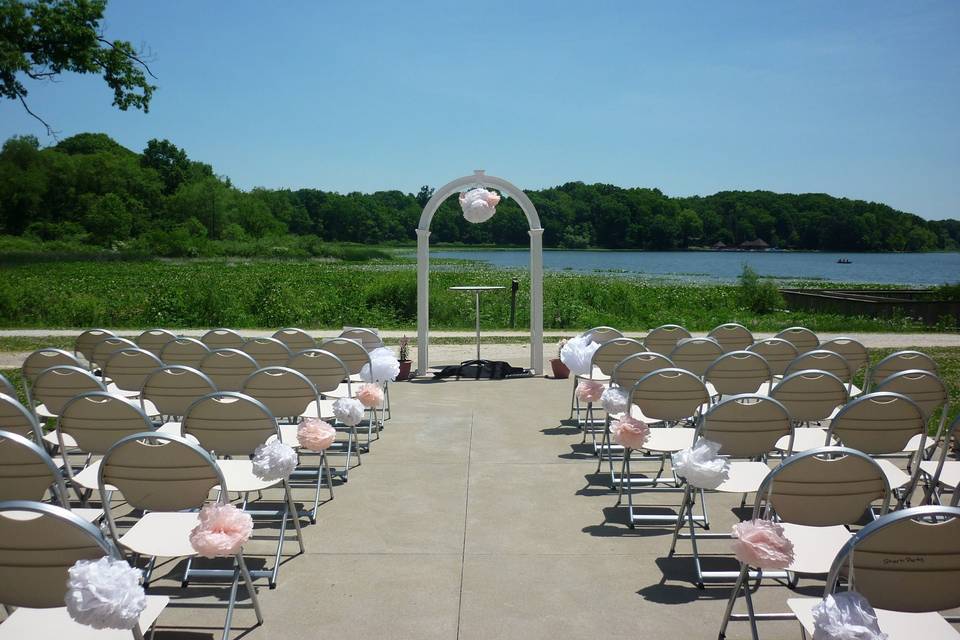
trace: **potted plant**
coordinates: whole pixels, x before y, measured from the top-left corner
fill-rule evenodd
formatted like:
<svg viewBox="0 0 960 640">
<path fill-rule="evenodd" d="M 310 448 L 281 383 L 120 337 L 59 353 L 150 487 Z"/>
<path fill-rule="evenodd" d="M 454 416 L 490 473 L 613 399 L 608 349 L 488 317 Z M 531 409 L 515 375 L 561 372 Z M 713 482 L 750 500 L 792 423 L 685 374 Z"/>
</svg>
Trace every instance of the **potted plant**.
<svg viewBox="0 0 960 640">
<path fill-rule="evenodd" d="M 570 374 L 569 368 L 563 363 L 559 356 L 563 348 L 567 341 L 566 339 L 562 339 L 558 342 L 557 349 L 558 357 L 551 359 L 550 362 L 552 369 L 554 378 L 559 379 L 567 379 Z"/>
<path fill-rule="evenodd" d="M 397 380 L 407 380 L 410 376 L 411 366 L 411 362 L 409 358 L 409 338 L 406 336 L 402 336 L 399 341 L 399 359 L 400 369 Z"/>
</svg>

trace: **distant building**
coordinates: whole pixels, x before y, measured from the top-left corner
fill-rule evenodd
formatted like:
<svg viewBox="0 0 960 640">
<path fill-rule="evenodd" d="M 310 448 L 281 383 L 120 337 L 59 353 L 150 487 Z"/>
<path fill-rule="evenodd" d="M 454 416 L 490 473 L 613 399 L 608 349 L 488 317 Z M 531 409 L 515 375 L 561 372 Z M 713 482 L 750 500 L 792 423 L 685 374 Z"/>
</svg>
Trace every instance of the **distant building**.
<svg viewBox="0 0 960 640">
<path fill-rule="evenodd" d="M 760 250 L 760 251 L 769 249 L 770 247 L 768 243 L 761 239 L 758 238 L 751 241 L 745 241 L 740 244 L 740 248 L 744 250 Z"/>
<path fill-rule="evenodd" d="M 722 241 L 718 241 L 712 246 L 712 250 L 717 251 L 721 251 L 727 249 L 727 245 L 723 242 Z"/>
</svg>

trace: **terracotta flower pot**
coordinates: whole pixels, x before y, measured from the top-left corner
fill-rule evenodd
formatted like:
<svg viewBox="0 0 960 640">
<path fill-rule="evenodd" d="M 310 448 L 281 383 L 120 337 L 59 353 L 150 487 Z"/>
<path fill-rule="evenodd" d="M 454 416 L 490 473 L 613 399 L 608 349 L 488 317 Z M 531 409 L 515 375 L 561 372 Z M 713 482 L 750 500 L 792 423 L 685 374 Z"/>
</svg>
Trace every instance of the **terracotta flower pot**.
<svg viewBox="0 0 960 640">
<path fill-rule="evenodd" d="M 400 368 L 397 378 L 398 381 L 406 380 L 410 378 L 411 367 L 412 361 L 408 360 L 404 360 L 399 362 Z"/>
<path fill-rule="evenodd" d="M 558 357 L 550 360 L 554 378 L 559 379 L 567 379 L 571 373 L 569 369 Z"/>
</svg>

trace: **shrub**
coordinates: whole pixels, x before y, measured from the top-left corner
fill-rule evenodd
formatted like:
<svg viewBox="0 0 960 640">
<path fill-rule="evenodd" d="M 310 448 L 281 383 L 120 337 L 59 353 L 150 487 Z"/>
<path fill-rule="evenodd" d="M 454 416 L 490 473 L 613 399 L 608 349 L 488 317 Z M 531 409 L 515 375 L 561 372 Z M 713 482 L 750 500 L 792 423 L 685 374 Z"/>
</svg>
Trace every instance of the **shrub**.
<svg viewBox="0 0 960 640">
<path fill-rule="evenodd" d="M 776 285 L 768 280 L 762 280 L 759 275 L 749 265 L 744 265 L 739 278 L 739 297 L 741 305 L 756 313 L 763 314 L 771 313 L 783 306 L 784 302 Z"/>
</svg>

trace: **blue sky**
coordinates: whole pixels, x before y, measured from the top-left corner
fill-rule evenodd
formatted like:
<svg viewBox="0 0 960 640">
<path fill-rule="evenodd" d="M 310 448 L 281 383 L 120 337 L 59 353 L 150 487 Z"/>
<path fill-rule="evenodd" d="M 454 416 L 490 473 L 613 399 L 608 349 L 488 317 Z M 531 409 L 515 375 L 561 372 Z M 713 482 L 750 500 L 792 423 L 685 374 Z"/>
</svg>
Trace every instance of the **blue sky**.
<svg viewBox="0 0 960 640">
<path fill-rule="evenodd" d="M 138 152 L 150 138 L 168 138 L 242 187 L 311 187 L 340 191 L 398 189 L 414 193 L 423 183 L 437 186 L 481 167 L 524 188 L 542 188 L 573 180 L 659 188 L 669 195 L 708 194 L 727 189 L 817 192 L 883 202 L 928 218 L 960 217 L 960 2 L 641 2 L 491 1 L 482 3 L 406 2 L 111 0 L 107 10 L 106 35 L 148 45 L 159 86 L 148 114 L 112 109 L 110 92 L 100 78 L 71 76 L 56 84 L 28 84 L 30 105 L 66 137 L 82 131 L 103 131 Z M 52 143 L 15 102 L 0 101 L 0 138 L 29 133 Z"/>
</svg>

